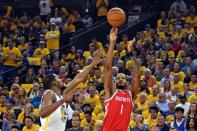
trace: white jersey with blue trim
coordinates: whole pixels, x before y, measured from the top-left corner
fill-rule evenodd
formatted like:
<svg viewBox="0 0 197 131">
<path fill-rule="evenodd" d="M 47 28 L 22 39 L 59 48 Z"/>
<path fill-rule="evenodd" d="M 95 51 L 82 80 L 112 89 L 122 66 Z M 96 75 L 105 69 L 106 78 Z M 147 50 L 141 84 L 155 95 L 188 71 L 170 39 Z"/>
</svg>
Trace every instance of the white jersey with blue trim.
<svg viewBox="0 0 197 131">
<path fill-rule="evenodd" d="M 59 107 L 51 114 L 47 117 L 45 118 L 41 118 L 40 116 L 41 126 L 39 130 L 40 131 L 57 131 L 55 130 L 61 131 L 65 131 L 66 124 L 67 118 L 67 112 L 66 105 L 65 103 L 63 104 Z M 58 100 L 62 99 L 62 96 L 57 95 L 54 91 L 50 90 L 50 91 L 54 92 L 56 97 L 56 101 L 60 101 Z"/>
</svg>

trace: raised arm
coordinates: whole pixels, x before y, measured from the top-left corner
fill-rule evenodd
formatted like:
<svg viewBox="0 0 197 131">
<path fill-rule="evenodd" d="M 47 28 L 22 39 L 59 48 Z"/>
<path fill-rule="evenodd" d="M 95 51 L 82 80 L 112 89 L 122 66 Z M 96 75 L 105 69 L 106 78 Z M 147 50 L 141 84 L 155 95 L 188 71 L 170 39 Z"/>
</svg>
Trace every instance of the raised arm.
<svg viewBox="0 0 197 131">
<path fill-rule="evenodd" d="M 96 50 L 98 51 L 94 52 L 93 56 L 93 60 L 91 64 L 84 69 L 83 70 L 83 71 L 76 75 L 73 80 L 69 83 L 64 91 L 64 94 L 67 94 L 68 93 L 79 84 L 86 79 L 91 71 L 96 65 L 100 63 L 100 58 L 101 52 L 100 50 Z"/>
<path fill-rule="evenodd" d="M 118 29 L 116 28 L 112 28 L 110 34 L 110 43 L 108 51 L 106 57 L 105 64 L 104 79 L 104 83 L 105 95 L 105 99 L 109 99 L 112 95 L 113 91 L 112 84 L 112 67 L 113 55 L 115 44 L 116 44 L 117 36 Z"/>
<path fill-rule="evenodd" d="M 134 93 L 133 95 L 134 97 L 136 93 L 137 94 L 139 92 L 139 88 L 140 84 L 139 86 L 140 80 L 140 67 L 138 67 L 135 59 L 133 57 L 132 59 L 132 78 L 131 89 L 130 90 Z"/>
</svg>

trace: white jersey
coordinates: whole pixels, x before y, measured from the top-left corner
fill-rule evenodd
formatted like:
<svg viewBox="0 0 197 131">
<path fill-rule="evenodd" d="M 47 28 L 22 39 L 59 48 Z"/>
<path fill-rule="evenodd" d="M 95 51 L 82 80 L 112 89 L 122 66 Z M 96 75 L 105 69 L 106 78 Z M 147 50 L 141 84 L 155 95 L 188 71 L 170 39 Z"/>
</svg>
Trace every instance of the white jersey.
<svg viewBox="0 0 197 131">
<path fill-rule="evenodd" d="M 55 110 L 52 114 L 45 118 L 41 118 L 40 116 L 41 126 L 39 130 L 40 131 L 57 131 L 55 130 L 61 131 L 65 131 L 66 124 L 67 118 L 67 113 L 66 104 L 63 104 Z M 60 101 L 58 100 L 62 99 L 62 96 L 60 96 L 56 94 L 55 93 L 56 99 L 56 101 Z"/>
</svg>

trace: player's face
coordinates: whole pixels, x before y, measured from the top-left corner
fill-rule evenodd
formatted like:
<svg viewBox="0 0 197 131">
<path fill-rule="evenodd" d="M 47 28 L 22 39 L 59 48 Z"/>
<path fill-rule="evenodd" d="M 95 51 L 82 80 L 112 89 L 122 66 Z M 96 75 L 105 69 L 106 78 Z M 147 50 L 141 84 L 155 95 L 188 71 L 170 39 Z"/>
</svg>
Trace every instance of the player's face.
<svg viewBox="0 0 197 131">
<path fill-rule="evenodd" d="M 121 73 L 120 72 L 117 76 L 117 80 L 116 84 L 118 89 L 125 89 L 126 87 L 127 82 L 125 74 Z"/>
</svg>

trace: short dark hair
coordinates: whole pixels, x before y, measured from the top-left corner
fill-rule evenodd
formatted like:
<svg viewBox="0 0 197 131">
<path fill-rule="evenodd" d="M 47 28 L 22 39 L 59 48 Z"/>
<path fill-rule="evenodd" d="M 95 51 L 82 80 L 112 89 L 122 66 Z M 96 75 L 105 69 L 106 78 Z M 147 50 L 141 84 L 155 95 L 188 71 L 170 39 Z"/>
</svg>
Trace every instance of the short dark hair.
<svg viewBox="0 0 197 131">
<path fill-rule="evenodd" d="M 24 120 L 27 119 L 31 119 L 32 123 L 33 122 L 33 118 L 30 116 L 25 116 Z"/>
<path fill-rule="evenodd" d="M 149 108 L 149 110 L 153 110 L 157 112 L 159 112 L 159 110 L 157 106 L 153 106 Z"/>
<path fill-rule="evenodd" d="M 175 112 L 179 112 L 179 111 L 183 113 L 184 113 L 184 108 L 180 107 L 177 107 L 175 110 Z"/>
<path fill-rule="evenodd" d="M 52 85 L 55 80 L 55 75 L 53 74 L 49 74 L 45 76 L 43 82 L 44 89 L 51 89 L 52 87 Z"/>
<path fill-rule="evenodd" d="M 83 108 L 87 106 L 91 107 L 92 106 L 88 103 L 84 103 L 86 104 L 83 104 Z"/>
<path fill-rule="evenodd" d="M 10 128 L 13 129 L 13 128 L 19 130 L 19 127 L 15 125 Z"/>
<path fill-rule="evenodd" d="M 92 115 L 92 111 L 88 111 L 90 110 L 86 111 L 85 110 L 84 114 Z"/>
</svg>

